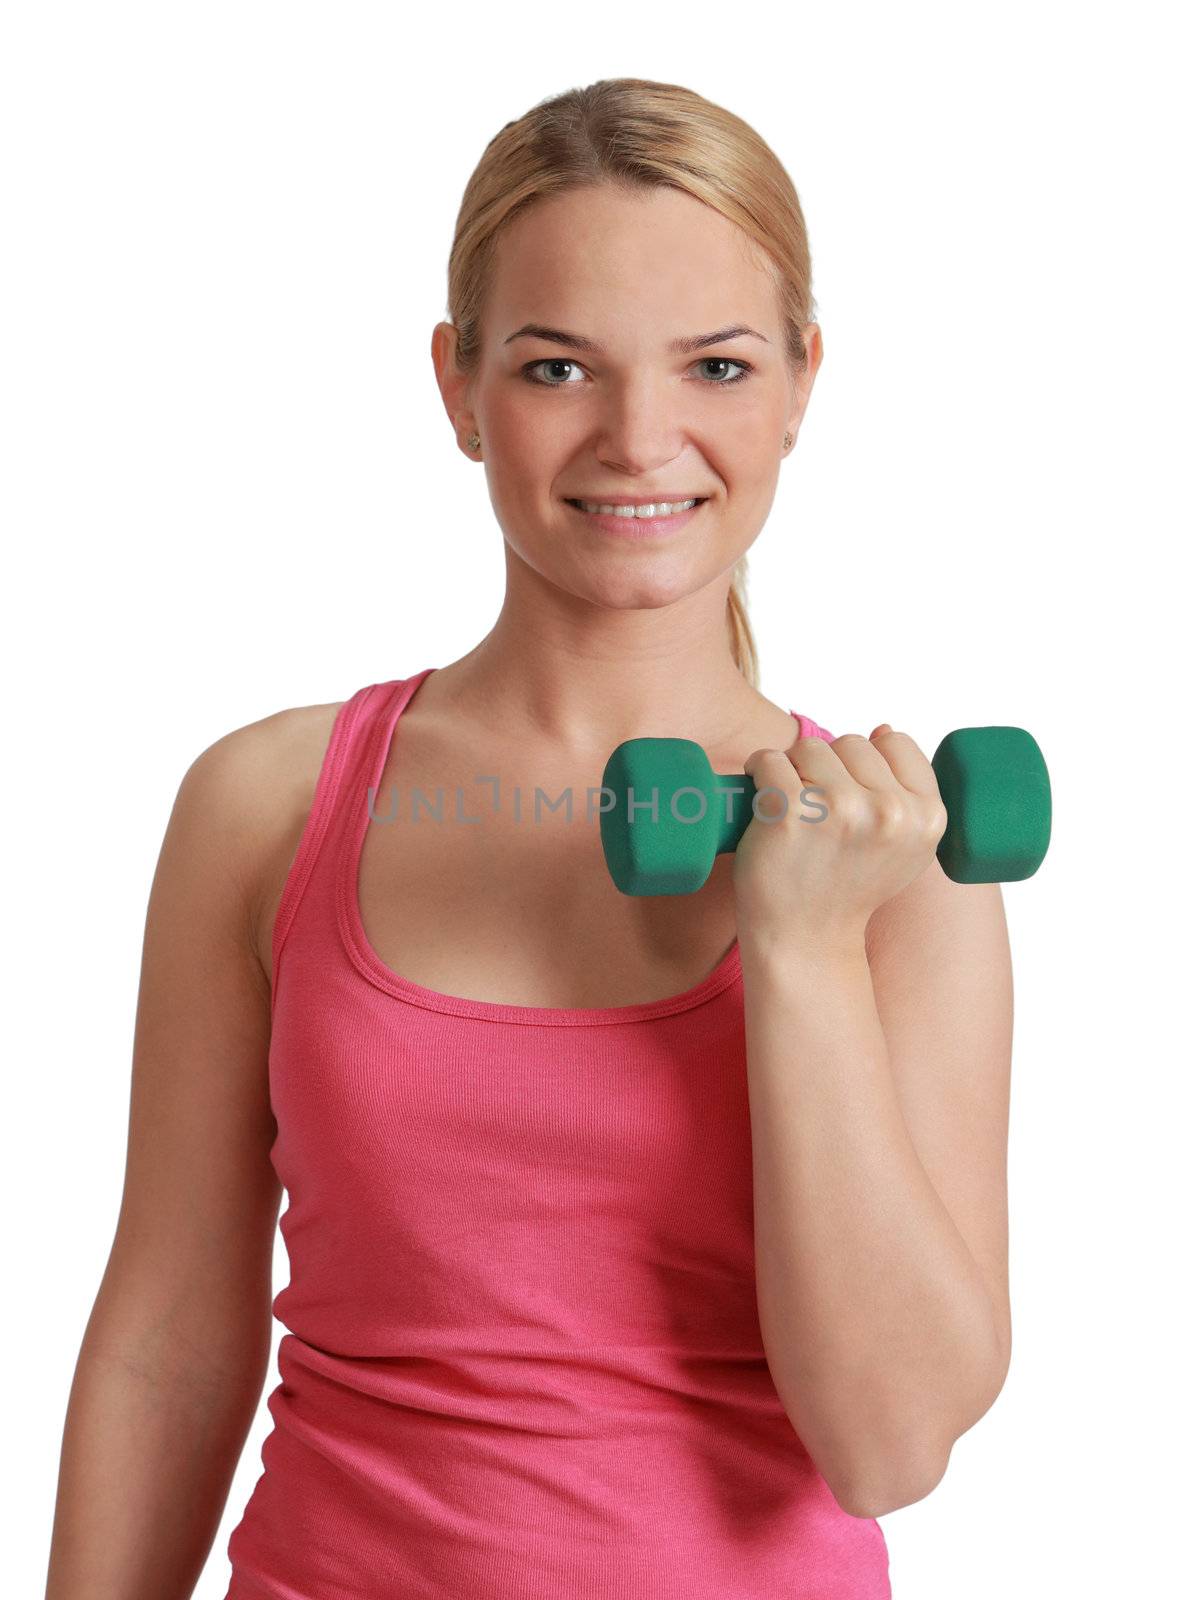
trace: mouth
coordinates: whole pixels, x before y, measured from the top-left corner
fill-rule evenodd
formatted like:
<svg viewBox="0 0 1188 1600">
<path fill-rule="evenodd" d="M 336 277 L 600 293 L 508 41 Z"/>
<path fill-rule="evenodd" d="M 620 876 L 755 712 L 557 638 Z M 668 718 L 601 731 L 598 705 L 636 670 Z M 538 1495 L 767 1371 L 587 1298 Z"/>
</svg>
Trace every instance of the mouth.
<svg viewBox="0 0 1188 1600">
<path fill-rule="evenodd" d="M 594 512 L 585 510 L 580 500 L 566 498 L 565 503 L 589 524 L 607 533 L 635 540 L 652 538 L 673 533 L 684 527 L 697 513 L 708 497 L 688 497 L 694 500 L 693 505 L 684 510 L 667 515 L 629 516 L 618 513 Z"/>
</svg>

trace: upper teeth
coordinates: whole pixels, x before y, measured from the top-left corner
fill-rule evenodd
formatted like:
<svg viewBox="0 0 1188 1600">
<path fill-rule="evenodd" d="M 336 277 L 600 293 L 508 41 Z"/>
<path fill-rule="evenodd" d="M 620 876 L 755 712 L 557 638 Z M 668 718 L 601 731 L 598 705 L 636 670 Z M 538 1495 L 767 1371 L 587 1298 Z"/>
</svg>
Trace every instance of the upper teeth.
<svg viewBox="0 0 1188 1600">
<path fill-rule="evenodd" d="M 578 503 L 585 512 L 610 514 L 626 518 L 633 517 L 646 517 L 670 515 L 693 507 L 698 502 L 695 498 L 675 503 L 653 503 L 634 506 L 602 504 L 582 500 Z"/>
</svg>

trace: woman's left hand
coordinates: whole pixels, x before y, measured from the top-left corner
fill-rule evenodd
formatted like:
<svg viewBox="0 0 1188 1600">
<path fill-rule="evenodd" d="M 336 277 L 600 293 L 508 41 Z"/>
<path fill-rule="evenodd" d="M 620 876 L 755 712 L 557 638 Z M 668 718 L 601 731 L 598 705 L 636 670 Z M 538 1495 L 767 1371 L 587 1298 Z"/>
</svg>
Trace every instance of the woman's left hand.
<svg viewBox="0 0 1188 1600">
<path fill-rule="evenodd" d="M 734 854 L 733 879 L 740 938 L 757 935 L 775 948 L 792 942 L 804 947 L 863 948 L 866 925 L 874 910 L 913 881 L 931 863 L 948 821 L 931 763 L 911 737 L 884 724 L 874 729 L 869 740 L 850 733 L 833 740 L 800 737 L 787 751 L 760 748 L 746 760 L 745 770 L 755 783 L 757 806 Z"/>
</svg>

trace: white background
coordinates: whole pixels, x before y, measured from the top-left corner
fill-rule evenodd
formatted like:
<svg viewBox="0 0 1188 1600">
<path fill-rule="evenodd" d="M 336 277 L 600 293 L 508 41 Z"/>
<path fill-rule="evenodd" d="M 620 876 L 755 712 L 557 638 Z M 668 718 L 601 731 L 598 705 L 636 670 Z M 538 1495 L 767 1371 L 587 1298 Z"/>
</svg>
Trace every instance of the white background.
<svg viewBox="0 0 1188 1600">
<path fill-rule="evenodd" d="M 445 314 L 446 259 L 464 183 L 488 140 L 545 95 L 602 77 L 636 75 L 680 82 L 748 119 L 796 182 L 807 219 L 826 359 L 750 572 L 764 693 L 839 732 L 904 726 L 929 753 L 951 727 L 1018 722 L 1036 735 L 1054 790 L 1053 840 L 1040 874 L 1005 889 L 1017 988 L 1009 1188 L 1014 1352 L 1008 1383 L 990 1412 L 955 1447 L 946 1477 L 927 1499 L 883 1519 L 896 1600 L 1168 1594 L 1183 1582 L 1182 495 L 1186 340 L 1182 60 L 1166 30 L 1173 9 L 1149 4 L 440 7 L 432 32 L 412 34 L 392 4 L 20 5 L 8 8 L 1 41 L 3 520 L 6 534 L 5 922 L 7 1312 L 4 1318 L 5 1432 L 21 1473 L 6 1490 L 5 1588 L 42 1593 L 61 1435 L 77 1348 L 108 1256 L 123 1183 L 130 1051 L 147 890 L 179 779 L 197 754 L 222 734 L 282 707 L 344 699 L 364 684 L 447 664 L 490 628 L 502 599 L 501 539 L 479 467 L 466 465 L 440 402 L 428 349 L 432 325 Z M 196 1595 L 222 1600 L 227 1541 L 258 1475 L 275 1358 L 220 1528 Z"/>
</svg>

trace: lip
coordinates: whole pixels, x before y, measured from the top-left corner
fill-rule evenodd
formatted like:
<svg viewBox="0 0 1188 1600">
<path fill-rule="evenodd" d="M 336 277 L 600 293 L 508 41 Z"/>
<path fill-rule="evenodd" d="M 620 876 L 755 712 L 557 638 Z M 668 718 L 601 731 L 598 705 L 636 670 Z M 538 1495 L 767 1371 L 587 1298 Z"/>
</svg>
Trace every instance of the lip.
<svg viewBox="0 0 1188 1600">
<path fill-rule="evenodd" d="M 668 516 L 643 518 L 626 518 L 609 514 L 587 512 L 567 499 L 565 503 L 575 516 L 606 533 L 631 540 L 653 539 L 676 533 L 697 515 L 706 500 L 700 498 L 698 504 L 683 512 Z M 596 502 L 602 504 L 633 504 L 650 502 L 614 501 L 607 500 Z"/>
<path fill-rule="evenodd" d="M 570 496 L 565 498 L 570 501 L 579 500 L 595 504 L 609 504 L 617 506 L 643 504 L 680 503 L 688 499 L 701 499 L 708 498 L 691 492 L 675 493 L 662 492 L 631 497 L 612 494 L 605 495 L 593 494 L 582 496 Z"/>
</svg>

